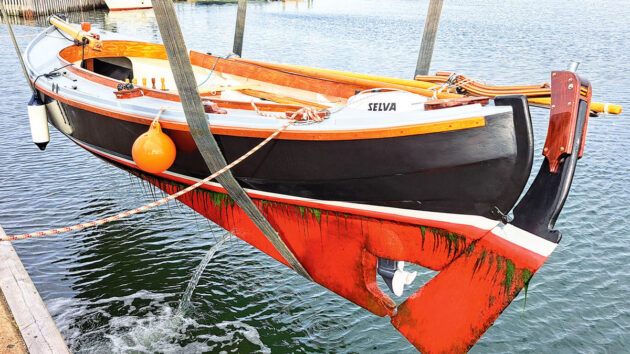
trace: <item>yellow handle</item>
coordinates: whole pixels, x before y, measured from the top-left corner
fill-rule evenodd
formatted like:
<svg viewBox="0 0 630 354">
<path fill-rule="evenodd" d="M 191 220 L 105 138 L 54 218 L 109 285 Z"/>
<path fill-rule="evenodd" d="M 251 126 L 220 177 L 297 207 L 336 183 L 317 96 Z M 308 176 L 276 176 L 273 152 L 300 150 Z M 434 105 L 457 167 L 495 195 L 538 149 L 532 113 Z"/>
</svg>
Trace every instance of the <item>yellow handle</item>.
<svg viewBox="0 0 630 354">
<path fill-rule="evenodd" d="M 592 102 L 590 107 L 591 111 L 594 111 L 600 113 L 617 114 L 615 115 L 621 114 L 622 110 L 622 106 L 613 104 Z M 533 104 L 549 106 L 551 103 L 551 99 L 548 97 L 541 98 L 531 98 L 527 100 Z"/>
<path fill-rule="evenodd" d="M 87 42 L 87 46 L 92 49 L 96 51 L 100 51 L 102 47 L 102 42 L 83 30 L 77 28 L 55 16 L 50 16 L 50 23 L 60 30 L 66 33 L 76 40 L 82 43 L 85 39 Z"/>
</svg>

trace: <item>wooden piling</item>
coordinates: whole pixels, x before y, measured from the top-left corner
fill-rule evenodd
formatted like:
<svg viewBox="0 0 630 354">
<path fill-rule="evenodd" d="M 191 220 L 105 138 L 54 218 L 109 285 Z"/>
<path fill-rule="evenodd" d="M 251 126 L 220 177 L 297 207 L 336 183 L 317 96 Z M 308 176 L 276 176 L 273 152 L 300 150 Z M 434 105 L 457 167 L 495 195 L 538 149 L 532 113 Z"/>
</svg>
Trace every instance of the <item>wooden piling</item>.
<svg viewBox="0 0 630 354">
<path fill-rule="evenodd" d="M 434 47 L 443 1 L 444 0 L 430 0 L 430 2 L 425 24 L 422 41 L 414 77 L 418 75 L 428 75 Z"/>
<path fill-rule="evenodd" d="M 238 5 L 235 33 L 233 48 L 233 52 L 238 55 L 242 57 L 242 52 L 244 32 L 245 22 L 246 18 L 247 0 L 239 0 Z"/>
</svg>

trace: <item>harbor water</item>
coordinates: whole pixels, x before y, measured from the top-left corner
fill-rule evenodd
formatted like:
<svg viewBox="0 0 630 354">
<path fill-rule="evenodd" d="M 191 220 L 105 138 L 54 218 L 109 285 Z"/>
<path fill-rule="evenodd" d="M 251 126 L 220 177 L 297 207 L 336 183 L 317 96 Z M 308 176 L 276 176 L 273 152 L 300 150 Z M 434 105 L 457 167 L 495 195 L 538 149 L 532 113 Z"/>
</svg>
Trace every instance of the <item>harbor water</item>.
<svg viewBox="0 0 630 354">
<path fill-rule="evenodd" d="M 181 204 L 172 203 L 128 219 L 68 234 L 13 243 L 72 351 L 90 353 L 125 352 L 318 352 L 389 353 L 414 352 L 414 348 L 384 319 L 375 316 L 318 285 L 311 283 L 237 238 L 231 236 L 213 256 L 204 272 L 195 272 L 210 248 L 222 239 L 224 231 Z M 565 353 L 627 352 L 630 342 L 630 125 L 630 114 L 591 118 L 584 158 L 579 162 L 572 190 L 556 227 L 564 233 L 561 244 L 540 271 L 533 277 L 527 295 L 521 293 L 471 351 L 478 353 L 530 352 Z M 448 0 L 444 4 L 431 71 L 451 71 L 497 84 L 529 84 L 550 82 L 550 70 L 564 70 L 574 59 L 581 62 L 578 72 L 592 81 L 595 101 L 618 103 L 630 112 L 629 1 L 553 0 L 537 3 L 514 0 Z M 0 221 L 8 234 L 38 231 L 102 218 L 161 198 L 163 194 L 127 173 L 96 158 L 53 129 L 49 148 L 43 153 L 30 141 L 26 105 L 30 95 L 4 24 L 0 29 Z M 429 1 L 413 0 L 316 0 L 308 2 L 249 2 L 243 52 L 246 58 L 405 78 L 412 78 Z M 225 56 L 232 49 L 236 4 L 214 5 L 175 3 L 188 48 Z M 109 13 L 101 10 L 72 14 L 71 20 L 93 22 L 93 28 L 122 33 L 136 40 L 161 41 L 152 10 Z M 533 108 L 537 170 L 548 122 L 548 111 Z M 42 18 L 14 25 L 22 50 L 44 25 Z M 192 276 L 201 275 L 185 312 L 177 309 Z"/>
</svg>

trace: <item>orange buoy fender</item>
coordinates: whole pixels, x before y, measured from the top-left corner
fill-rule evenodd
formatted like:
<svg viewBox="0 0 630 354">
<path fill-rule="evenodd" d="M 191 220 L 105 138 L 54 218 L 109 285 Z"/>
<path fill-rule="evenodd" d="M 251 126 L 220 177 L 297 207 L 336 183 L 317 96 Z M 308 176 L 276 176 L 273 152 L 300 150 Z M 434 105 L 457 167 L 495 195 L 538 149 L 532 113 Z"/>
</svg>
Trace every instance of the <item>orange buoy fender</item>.
<svg viewBox="0 0 630 354">
<path fill-rule="evenodd" d="M 132 156 L 134 161 L 142 171 L 153 173 L 160 173 L 170 168 L 174 161 L 176 156 L 176 147 L 172 140 L 169 136 L 162 132 L 159 122 L 154 121 L 151 125 L 148 131 L 137 138 L 132 147 Z"/>
</svg>

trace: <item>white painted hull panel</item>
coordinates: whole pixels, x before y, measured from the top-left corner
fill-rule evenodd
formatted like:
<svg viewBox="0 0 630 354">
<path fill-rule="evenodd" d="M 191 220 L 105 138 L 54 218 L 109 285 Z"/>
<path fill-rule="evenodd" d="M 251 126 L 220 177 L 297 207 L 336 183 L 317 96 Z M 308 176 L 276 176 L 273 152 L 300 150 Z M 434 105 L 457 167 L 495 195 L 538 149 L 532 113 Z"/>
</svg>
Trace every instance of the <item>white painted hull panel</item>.
<svg viewBox="0 0 630 354">
<path fill-rule="evenodd" d="M 122 10 L 141 9 L 152 8 L 152 4 L 151 0 L 104 0 L 110 10 Z"/>
</svg>

